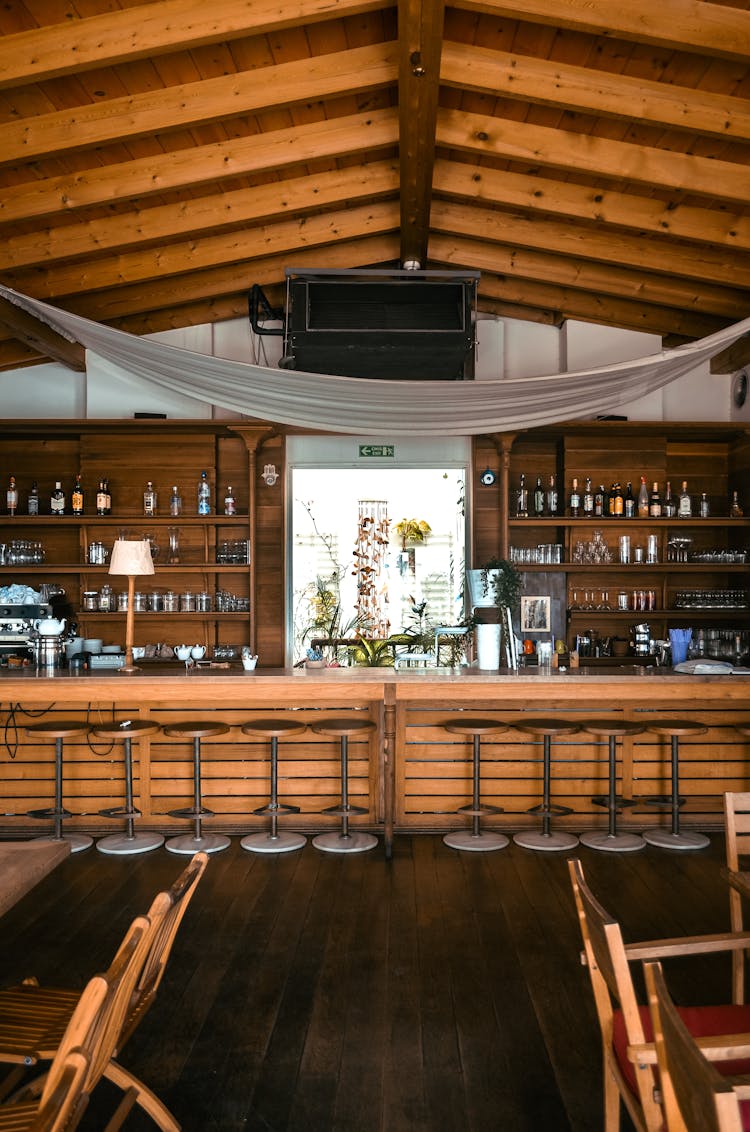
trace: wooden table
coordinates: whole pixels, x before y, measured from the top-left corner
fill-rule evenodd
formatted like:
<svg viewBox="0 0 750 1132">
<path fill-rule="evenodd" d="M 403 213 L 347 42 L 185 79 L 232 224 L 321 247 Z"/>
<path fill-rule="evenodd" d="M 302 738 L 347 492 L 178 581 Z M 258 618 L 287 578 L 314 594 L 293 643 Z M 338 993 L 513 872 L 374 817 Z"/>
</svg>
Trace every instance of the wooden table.
<svg viewBox="0 0 750 1132">
<path fill-rule="evenodd" d="M 25 895 L 56 866 L 70 854 L 70 848 L 67 842 L 62 842 L 44 838 L 29 841 L 5 842 L 0 843 L 0 915 Z"/>
</svg>

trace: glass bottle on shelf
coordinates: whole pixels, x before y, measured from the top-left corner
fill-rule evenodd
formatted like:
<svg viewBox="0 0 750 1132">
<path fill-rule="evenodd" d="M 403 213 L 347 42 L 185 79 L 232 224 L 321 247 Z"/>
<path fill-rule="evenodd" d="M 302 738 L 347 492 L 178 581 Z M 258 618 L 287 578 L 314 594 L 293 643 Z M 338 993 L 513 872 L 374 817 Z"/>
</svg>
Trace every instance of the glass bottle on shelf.
<svg viewBox="0 0 750 1132">
<path fill-rule="evenodd" d="M 558 494 L 556 486 L 554 473 L 549 476 L 549 483 L 547 491 L 547 496 L 546 500 L 547 512 L 550 516 L 556 516 L 558 508 Z"/>
<path fill-rule="evenodd" d="M 107 497 L 105 489 L 105 481 L 100 479 L 96 495 L 96 515 L 103 516 L 107 514 Z"/>
<path fill-rule="evenodd" d="M 592 488 L 590 477 L 586 477 L 584 490 L 582 498 L 582 508 L 584 517 L 591 517 L 594 513 L 594 495 Z"/>
<path fill-rule="evenodd" d="M 635 517 L 636 511 L 636 501 L 633 494 L 632 487 L 632 482 L 628 480 L 624 500 L 624 511 L 623 511 L 625 518 L 631 519 Z"/>
<path fill-rule="evenodd" d="M 16 514 L 18 503 L 18 491 L 15 478 L 12 474 L 9 478 L 9 483 L 6 495 L 8 514 L 12 516 Z"/>
<path fill-rule="evenodd" d="M 224 500 L 224 515 L 236 515 L 236 502 L 232 487 L 228 485 Z M 541 485 L 541 481 L 539 479 L 537 484 Z M 542 512 L 543 510 L 543 500 L 542 502 Z M 536 500 L 536 493 L 535 495 L 535 502 Z"/>
<path fill-rule="evenodd" d="M 172 488 L 172 492 L 170 498 L 170 515 L 173 517 L 177 517 L 181 515 L 182 509 L 182 499 L 177 486 L 175 484 Z"/>
<path fill-rule="evenodd" d="M 516 493 L 516 517 L 523 518 L 528 517 L 528 490 L 525 483 L 525 473 L 520 473 L 519 486 Z"/>
<path fill-rule="evenodd" d="M 691 498 L 687 490 L 687 481 L 682 481 L 681 491 L 679 496 L 677 513 L 679 518 L 692 518 L 692 503 Z"/>
<path fill-rule="evenodd" d="M 594 513 L 595 517 L 600 517 L 604 516 L 605 510 L 605 489 L 603 484 L 602 483 L 594 495 Z"/>
<path fill-rule="evenodd" d="M 672 493 L 671 487 L 671 483 L 667 481 L 664 500 L 662 509 L 663 515 L 666 519 L 671 519 L 675 517 L 677 512 L 677 503 Z"/>
<path fill-rule="evenodd" d="M 662 515 L 662 502 L 657 481 L 654 481 L 649 501 L 649 516 L 652 518 L 660 518 Z"/>
<path fill-rule="evenodd" d="M 27 511 L 29 515 L 39 515 L 39 494 L 37 481 L 34 481 L 28 496 L 27 505 Z"/>
<path fill-rule="evenodd" d="M 638 497 L 637 508 L 638 518 L 649 518 L 649 496 L 645 476 L 641 475 L 641 480 Z"/>
<path fill-rule="evenodd" d="M 613 484 L 610 500 L 610 514 L 614 517 L 622 517 L 624 512 L 624 498 L 620 482 L 618 481 Z"/>
<path fill-rule="evenodd" d="M 155 517 L 157 510 L 157 493 L 153 486 L 152 481 L 148 481 L 143 494 L 143 507 L 144 515 L 150 517 Z"/>
<path fill-rule="evenodd" d="M 581 512 L 581 499 L 577 477 L 573 477 L 571 491 L 569 499 L 569 512 L 572 517 L 579 517 Z"/>
<path fill-rule="evenodd" d="M 73 515 L 78 516 L 83 515 L 84 509 L 84 492 L 81 481 L 81 473 L 76 475 L 74 486 L 71 495 L 71 508 Z"/>
<path fill-rule="evenodd" d="M 700 508 L 700 518 L 708 518 L 710 515 L 710 505 L 706 492 L 701 493 Z"/>
<path fill-rule="evenodd" d="M 209 515 L 211 512 L 211 496 L 210 485 L 208 479 L 207 473 L 204 469 L 201 474 L 198 486 L 197 501 L 197 510 L 199 515 Z"/>
<path fill-rule="evenodd" d="M 50 510 L 52 515 L 60 516 L 64 515 L 66 498 L 61 481 L 55 481 L 55 486 L 50 497 Z"/>
<path fill-rule="evenodd" d="M 742 517 L 744 513 L 741 505 L 739 501 L 738 491 L 733 491 L 732 501 L 730 507 L 730 517 Z"/>
</svg>

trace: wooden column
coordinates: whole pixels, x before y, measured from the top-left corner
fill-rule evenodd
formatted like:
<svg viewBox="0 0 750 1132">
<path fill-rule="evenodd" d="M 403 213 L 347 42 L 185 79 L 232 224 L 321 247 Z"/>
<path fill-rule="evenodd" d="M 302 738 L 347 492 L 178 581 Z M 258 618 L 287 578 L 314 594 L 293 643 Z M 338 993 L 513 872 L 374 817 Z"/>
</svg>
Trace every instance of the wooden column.
<svg viewBox="0 0 750 1132">
<path fill-rule="evenodd" d="M 270 425 L 233 425 L 229 428 L 241 436 L 246 446 L 248 454 L 248 522 L 249 540 L 248 589 L 251 609 L 249 643 L 254 654 L 257 650 L 257 591 L 256 581 L 257 575 L 256 563 L 257 557 L 256 518 L 257 462 L 257 451 L 263 440 L 268 438 L 273 430 Z"/>
</svg>

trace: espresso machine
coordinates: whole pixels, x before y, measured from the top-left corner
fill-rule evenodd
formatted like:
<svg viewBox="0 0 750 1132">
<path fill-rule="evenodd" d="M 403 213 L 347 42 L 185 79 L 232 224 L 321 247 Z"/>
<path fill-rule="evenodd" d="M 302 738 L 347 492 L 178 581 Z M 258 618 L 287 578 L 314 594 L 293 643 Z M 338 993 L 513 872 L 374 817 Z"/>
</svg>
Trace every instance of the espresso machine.
<svg viewBox="0 0 750 1132">
<path fill-rule="evenodd" d="M 59 637 L 41 638 L 35 627 L 35 622 L 52 617 L 52 604 L 39 602 L 32 604 L 0 604 L 0 665 L 7 666 L 11 657 L 17 658 L 16 665 L 25 661 L 39 663 L 46 667 L 57 667 L 60 663 L 59 657 L 61 645 Z"/>
<path fill-rule="evenodd" d="M 650 656 L 652 647 L 650 633 L 650 627 L 648 623 L 640 623 L 632 625 L 634 653 L 638 656 Z"/>
</svg>

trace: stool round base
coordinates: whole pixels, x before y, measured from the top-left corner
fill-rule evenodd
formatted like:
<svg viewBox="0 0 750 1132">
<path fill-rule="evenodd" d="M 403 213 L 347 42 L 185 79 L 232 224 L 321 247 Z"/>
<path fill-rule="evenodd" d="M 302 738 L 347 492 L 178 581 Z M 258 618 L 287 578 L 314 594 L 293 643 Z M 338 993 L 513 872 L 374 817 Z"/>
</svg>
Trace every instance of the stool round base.
<svg viewBox="0 0 750 1132">
<path fill-rule="evenodd" d="M 71 853 L 76 853 L 84 851 L 91 847 L 94 843 L 94 839 L 87 835 L 75 833 L 63 833 L 60 839 L 69 844 Z M 43 839 L 56 841 L 59 839 L 46 837 Z"/>
<path fill-rule="evenodd" d="M 513 840 L 517 845 L 534 850 L 545 851 L 564 851 L 574 848 L 580 843 L 577 836 L 563 832 L 552 832 L 546 835 L 540 831 L 523 831 L 513 836 Z"/>
<path fill-rule="evenodd" d="M 282 853 L 300 849 L 305 845 L 307 840 L 305 836 L 294 832 L 280 832 L 273 838 L 269 832 L 259 832 L 244 836 L 239 843 L 242 848 L 249 851 L 261 853 Z"/>
<path fill-rule="evenodd" d="M 367 833 L 355 832 L 345 836 L 338 832 L 331 832 L 318 835 L 312 839 L 313 846 L 321 851 L 335 853 L 350 853 L 367 851 L 377 846 L 377 837 Z"/>
<path fill-rule="evenodd" d="M 192 834 L 183 834 L 167 840 L 165 848 L 170 852 L 178 854 L 191 855 L 197 852 L 215 853 L 227 849 L 231 843 L 228 836 L 217 834 L 203 834 L 197 838 Z"/>
<path fill-rule="evenodd" d="M 646 842 L 640 835 L 632 833 L 624 833 L 610 834 L 605 831 L 595 831 L 597 832 L 586 833 L 580 836 L 580 843 L 592 849 L 608 852 L 633 852 L 645 848 Z"/>
<path fill-rule="evenodd" d="M 498 850 L 509 845 L 509 838 L 504 835 L 490 831 L 481 831 L 476 836 L 469 830 L 451 831 L 443 836 L 443 842 L 452 849 L 483 852 Z"/>
<path fill-rule="evenodd" d="M 710 845 L 710 839 L 704 834 L 689 832 L 672 833 L 669 829 L 656 828 L 643 831 L 643 838 L 650 845 L 673 850 L 686 851 L 701 849 Z"/>
<path fill-rule="evenodd" d="M 165 838 L 161 834 L 144 832 L 137 833 L 129 838 L 125 832 L 108 835 L 97 841 L 96 847 L 98 851 L 108 855 L 134 855 L 152 851 L 164 845 Z"/>
</svg>

